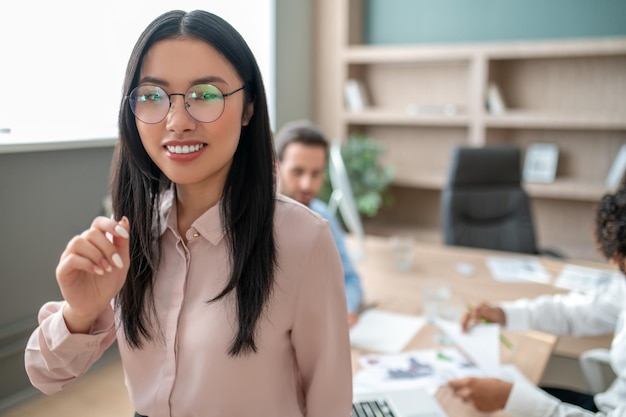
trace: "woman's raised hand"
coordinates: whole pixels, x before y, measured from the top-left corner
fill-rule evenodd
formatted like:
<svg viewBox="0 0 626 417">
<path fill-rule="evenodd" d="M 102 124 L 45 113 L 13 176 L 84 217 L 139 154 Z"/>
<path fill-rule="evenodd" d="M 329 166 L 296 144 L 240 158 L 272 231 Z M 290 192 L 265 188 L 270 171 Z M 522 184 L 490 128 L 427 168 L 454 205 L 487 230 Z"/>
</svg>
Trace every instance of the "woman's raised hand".
<svg viewBox="0 0 626 417">
<path fill-rule="evenodd" d="M 109 305 L 113 297 L 117 294 L 124 284 L 129 266 L 129 235 L 130 225 L 128 219 L 124 216 L 120 222 L 104 217 L 96 217 L 92 223 L 90 228 L 78 236 L 71 239 L 61 256 L 56 272 L 57 281 L 66 303 L 63 314 L 68 329 L 73 333 L 88 333 L 95 321 Z"/>
</svg>

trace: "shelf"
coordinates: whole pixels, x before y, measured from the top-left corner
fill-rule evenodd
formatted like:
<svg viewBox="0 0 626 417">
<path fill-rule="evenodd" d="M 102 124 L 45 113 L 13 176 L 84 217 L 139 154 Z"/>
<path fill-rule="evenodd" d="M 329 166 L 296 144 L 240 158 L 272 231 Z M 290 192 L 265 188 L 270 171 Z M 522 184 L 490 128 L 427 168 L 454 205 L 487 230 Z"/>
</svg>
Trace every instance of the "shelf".
<svg viewBox="0 0 626 417">
<path fill-rule="evenodd" d="M 489 47 L 487 54 L 489 59 L 513 59 L 575 57 L 596 57 L 603 56 L 622 55 L 626 54 L 626 39 L 622 37 L 609 38 L 602 38 L 555 41 L 548 40 L 544 41 L 526 42 L 522 41 L 518 42 L 508 42 L 499 45 L 495 44 Z"/>
<path fill-rule="evenodd" d="M 380 46 L 356 45 L 347 47 L 344 51 L 342 59 L 348 64 L 422 63 L 453 61 L 469 61 L 478 57 L 495 60 L 504 59 L 521 59 L 544 58 L 608 56 L 626 54 L 626 38 L 600 38 L 598 39 L 589 39 L 558 41 L 512 42 L 499 42 L 465 45 L 445 45 L 391 46 Z"/>
<path fill-rule="evenodd" d="M 433 190 L 440 190 L 444 187 L 447 179 L 439 175 L 433 174 L 419 174 L 414 177 L 409 179 L 409 178 L 396 177 L 392 183 L 396 186 L 409 187 L 413 187 L 422 189 Z"/>
<path fill-rule="evenodd" d="M 429 64 L 433 62 L 468 62 L 474 55 L 474 50 L 469 47 L 458 47 L 422 46 L 418 47 L 410 46 L 353 46 L 346 49 L 344 53 L 344 60 L 349 64 L 365 64 L 422 63 Z"/>
<path fill-rule="evenodd" d="M 523 183 L 523 186 L 530 198 L 575 201 L 590 202 L 594 203 L 599 201 L 603 195 L 610 191 L 604 184 L 595 182 L 583 182 L 565 178 L 563 179 L 557 178 L 555 182 L 543 184 L 539 183 Z M 445 186 L 447 180 L 444 176 L 426 173 L 427 174 L 417 174 L 410 178 L 397 177 L 392 183 L 397 186 L 410 187 L 429 190 L 442 190 Z"/>
<path fill-rule="evenodd" d="M 452 114 L 448 115 L 442 114 L 438 114 L 439 110 L 427 110 L 413 114 L 404 113 L 399 110 L 394 111 L 390 110 L 367 109 L 359 112 L 344 112 L 344 118 L 345 122 L 352 125 L 386 125 L 409 126 L 431 126 L 454 127 L 468 127 L 470 122 L 468 114 Z"/>
<path fill-rule="evenodd" d="M 513 110 L 501 115 L 484 115 L 484 123 L 486 127 L 499 128 L 526 128 L 530 129 L 534 128 L 553 129 L 576 130 L 584 129 L 595 130 L 626 130 L 626 113 L 622 114 L 607 114 L 573 113 L 542 111 L 531 111 Z"/>
<path fill-rule="evenodd" d="M 363 19 L 364 0 L 323 0 L 325 14 L 319 25 L 318 46 L 330 54 L 319 53 L 315 70 L 324 76 L 317 87 L 316 117 L 330 136 L 346 138 L 356 130 L 379 140 L 388 148 L 383 161 L 394 169 L 396 176 L 393 182 L 400 204 L 386 210 L 379 221 L 422 230 L 438 230 L 441 192 L 447 182 L 451 151 L 458 146 L 516 145 L 524 152 L 530 144 L 543 142 L 557 145 L 561 154 L 556 180 L 550 184 L 524 183 L 524 187 L 536 208 L 535 219 L 540 226 L 538 234 L 543 245 L 566 242 L 582 256 L 596 257 L 595 245 L 589 235 L 594 205 L 608 192 L 603 180 L 626 138 L 626 36 L 601 38 L 534 40 L 444 44 L 365 45 L 367 27 Z M 345 94 L 337 94 L 346 84 L 347 80 L 358 80 L 366 93 L 368 106 L 361 112 L 348 112 Z M 497 85 L 508 111 L 497 115 L 486 110 L 486 95 L 491 84 Z M 445 112 L 447 103 L 458 107 L 456 112 Z"/>
<path fill-rule="evenodd" d="M 485 115 L 483 119 L 485 127 L 490 128 L 546 129 L 573 130 L 626 130 L 626 114 L 583 114 L 530 111 L 511 111 L 501 115 Z M 442 126 L 467 127 L 471 124 L 470 116 L 464 113 L 447 115 L 443 114 L 437 114 L 436 110 L 413 114 L 404 113 L 399 110 L 366 109 L 358 112 L 345 112 L 343 118 L 346 123 L 354 125 L 388 125 L 411 126 Z"/>
<path fill-rule="evenodd" d="M 557 178 L 554 183 L 545 184 L 535 183 L 524 183 L 524 187 L 531 198 L 541 198 L 590 202 L 595 203 L 599 201 L 603 195 L 610 191 L 603 183 L 593 182 L 586 182 L 569 179 L 563 179 Z"/>
</svg>

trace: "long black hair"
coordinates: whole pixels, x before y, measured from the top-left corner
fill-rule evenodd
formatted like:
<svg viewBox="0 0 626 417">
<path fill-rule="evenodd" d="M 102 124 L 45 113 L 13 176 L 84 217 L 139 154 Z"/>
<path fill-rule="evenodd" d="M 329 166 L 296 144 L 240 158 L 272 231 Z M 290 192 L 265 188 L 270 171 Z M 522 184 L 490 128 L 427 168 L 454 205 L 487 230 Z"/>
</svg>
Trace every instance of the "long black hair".
<svg viewBox="0 0 626 417">
<path fill-rule="evenodd" d="M 111 189 L 114 213 L 118 219 L 125 215 L 131 219 L 130 255 L 131 259 L 127 280 L 115 300 L 127 342 L 132 348 L 141 348 L 145 340 L 153 340 L 156 327 L 156 318 L 153 294 L 156 272 L 159 266 L 161 225 L 160 203 L 162 193 L 173 185 L 152 161 L 142 145 L 133 115 L 125 97 L 137 85 L 142 61 L 149 48 L 157 42 L 167 39 L 191 38 L 203 40 L 220 52 L 232 65 L 245 84 L 245 104 L 253 103 L 254 110 L 248 125 L 243 128 L 223 190 L 221 212 L 229 251 L 232 274 L 228 283 L 220 294 L 211 301 L 219 300 L 235 289 L 237 301 L 238 331 L 229 349 L 229 354 L 234 356 L 247 353 L 256 352 L 255 329 L 272 292 L 276 262 L 276 250 L 273 232 L 273 220 L 275 205 L 274 153 L 265 92 L 260 71 L 255 58 L 245 41 L 235 29 L 220 17 L 205 11 L 184 12 L 176 10 L 165 13 L 155 19 L 142 33 L 133 50 L 127 67 L 119 116 L 120 139 L 116 146 L 111 172 Z"/>
</svg>

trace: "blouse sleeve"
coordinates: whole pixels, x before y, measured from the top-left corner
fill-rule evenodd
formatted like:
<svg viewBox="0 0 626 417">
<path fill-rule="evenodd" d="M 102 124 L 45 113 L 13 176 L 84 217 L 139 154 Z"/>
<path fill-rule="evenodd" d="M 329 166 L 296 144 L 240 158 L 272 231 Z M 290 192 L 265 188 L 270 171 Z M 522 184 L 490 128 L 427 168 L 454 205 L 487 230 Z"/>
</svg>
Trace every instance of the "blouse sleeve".
<svg viewBox="0 0 626 417">
<path fill-rule="evenodd" d="M 306 416 L 310 417 L 349 416 L 351 411 L 352 387 L 351 355 L 342 268 L 340 259 L 327 223 L 324 221 L 318 229 L 317 235 L 311 237 L 313 243 L 310 255 L 302 267 L 303 273 L 292 333 L 292 339 L 306 401 Z"/>
<path fill-rule="evenodd" d="M 49 395 L 64 389 L 85 373 L 101 356 L 106 349 L 113 344 L 116 338 L 113 309 L 109 307 L 95 322 L 89 334 L 73 334 L 69 332 L 62 314 L 64 302 L 48 302 L 40 309 L 38 317 L 39 325 L 30 336 L 25 351 L 25 368 L 31 383 L 42 392 Z"/>
</svg>

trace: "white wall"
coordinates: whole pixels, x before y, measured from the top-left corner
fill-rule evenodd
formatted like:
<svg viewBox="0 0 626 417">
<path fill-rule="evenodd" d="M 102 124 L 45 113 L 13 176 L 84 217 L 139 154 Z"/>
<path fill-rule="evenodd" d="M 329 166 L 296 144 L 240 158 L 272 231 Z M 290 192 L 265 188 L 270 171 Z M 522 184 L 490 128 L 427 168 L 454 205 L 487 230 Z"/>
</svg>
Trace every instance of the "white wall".
<svg viewBox="0 0 626 417">
<path fill-rule="evenodd" d="M 280 129 L 282 125 L 292 120 L 304 118 L 313 119 L 314 96 L 313 82 L 314 68 L 313 19 L 314 13 L 313 0 L 275 0 L 276 16 L 276 47 L 275 51 L 276 61 L 276 128 Z"/>
<path fill-rule="evenodd" d="M 274 0 L 132 0 L 113 0 L 98 2 L 87 2 L 75 0 L 0 2 L 0 91 L 2 95 L 0 102 L 0 128 L 8 126 L 15 132 L 38 130 L 47 131 L 67 130 L 84 132 L 115 126 L 126 63 L 136 39 L 147 24 L 159 14 L 171 9 L 204 9 L 219 15 L 231 23 L 244 37 L 255 54 L 265 81 L 272 121 L 275 113 L 274 58 Z M 92 98 L 89 106 L 75 104 L 84 95 Z"/>
</svg>

